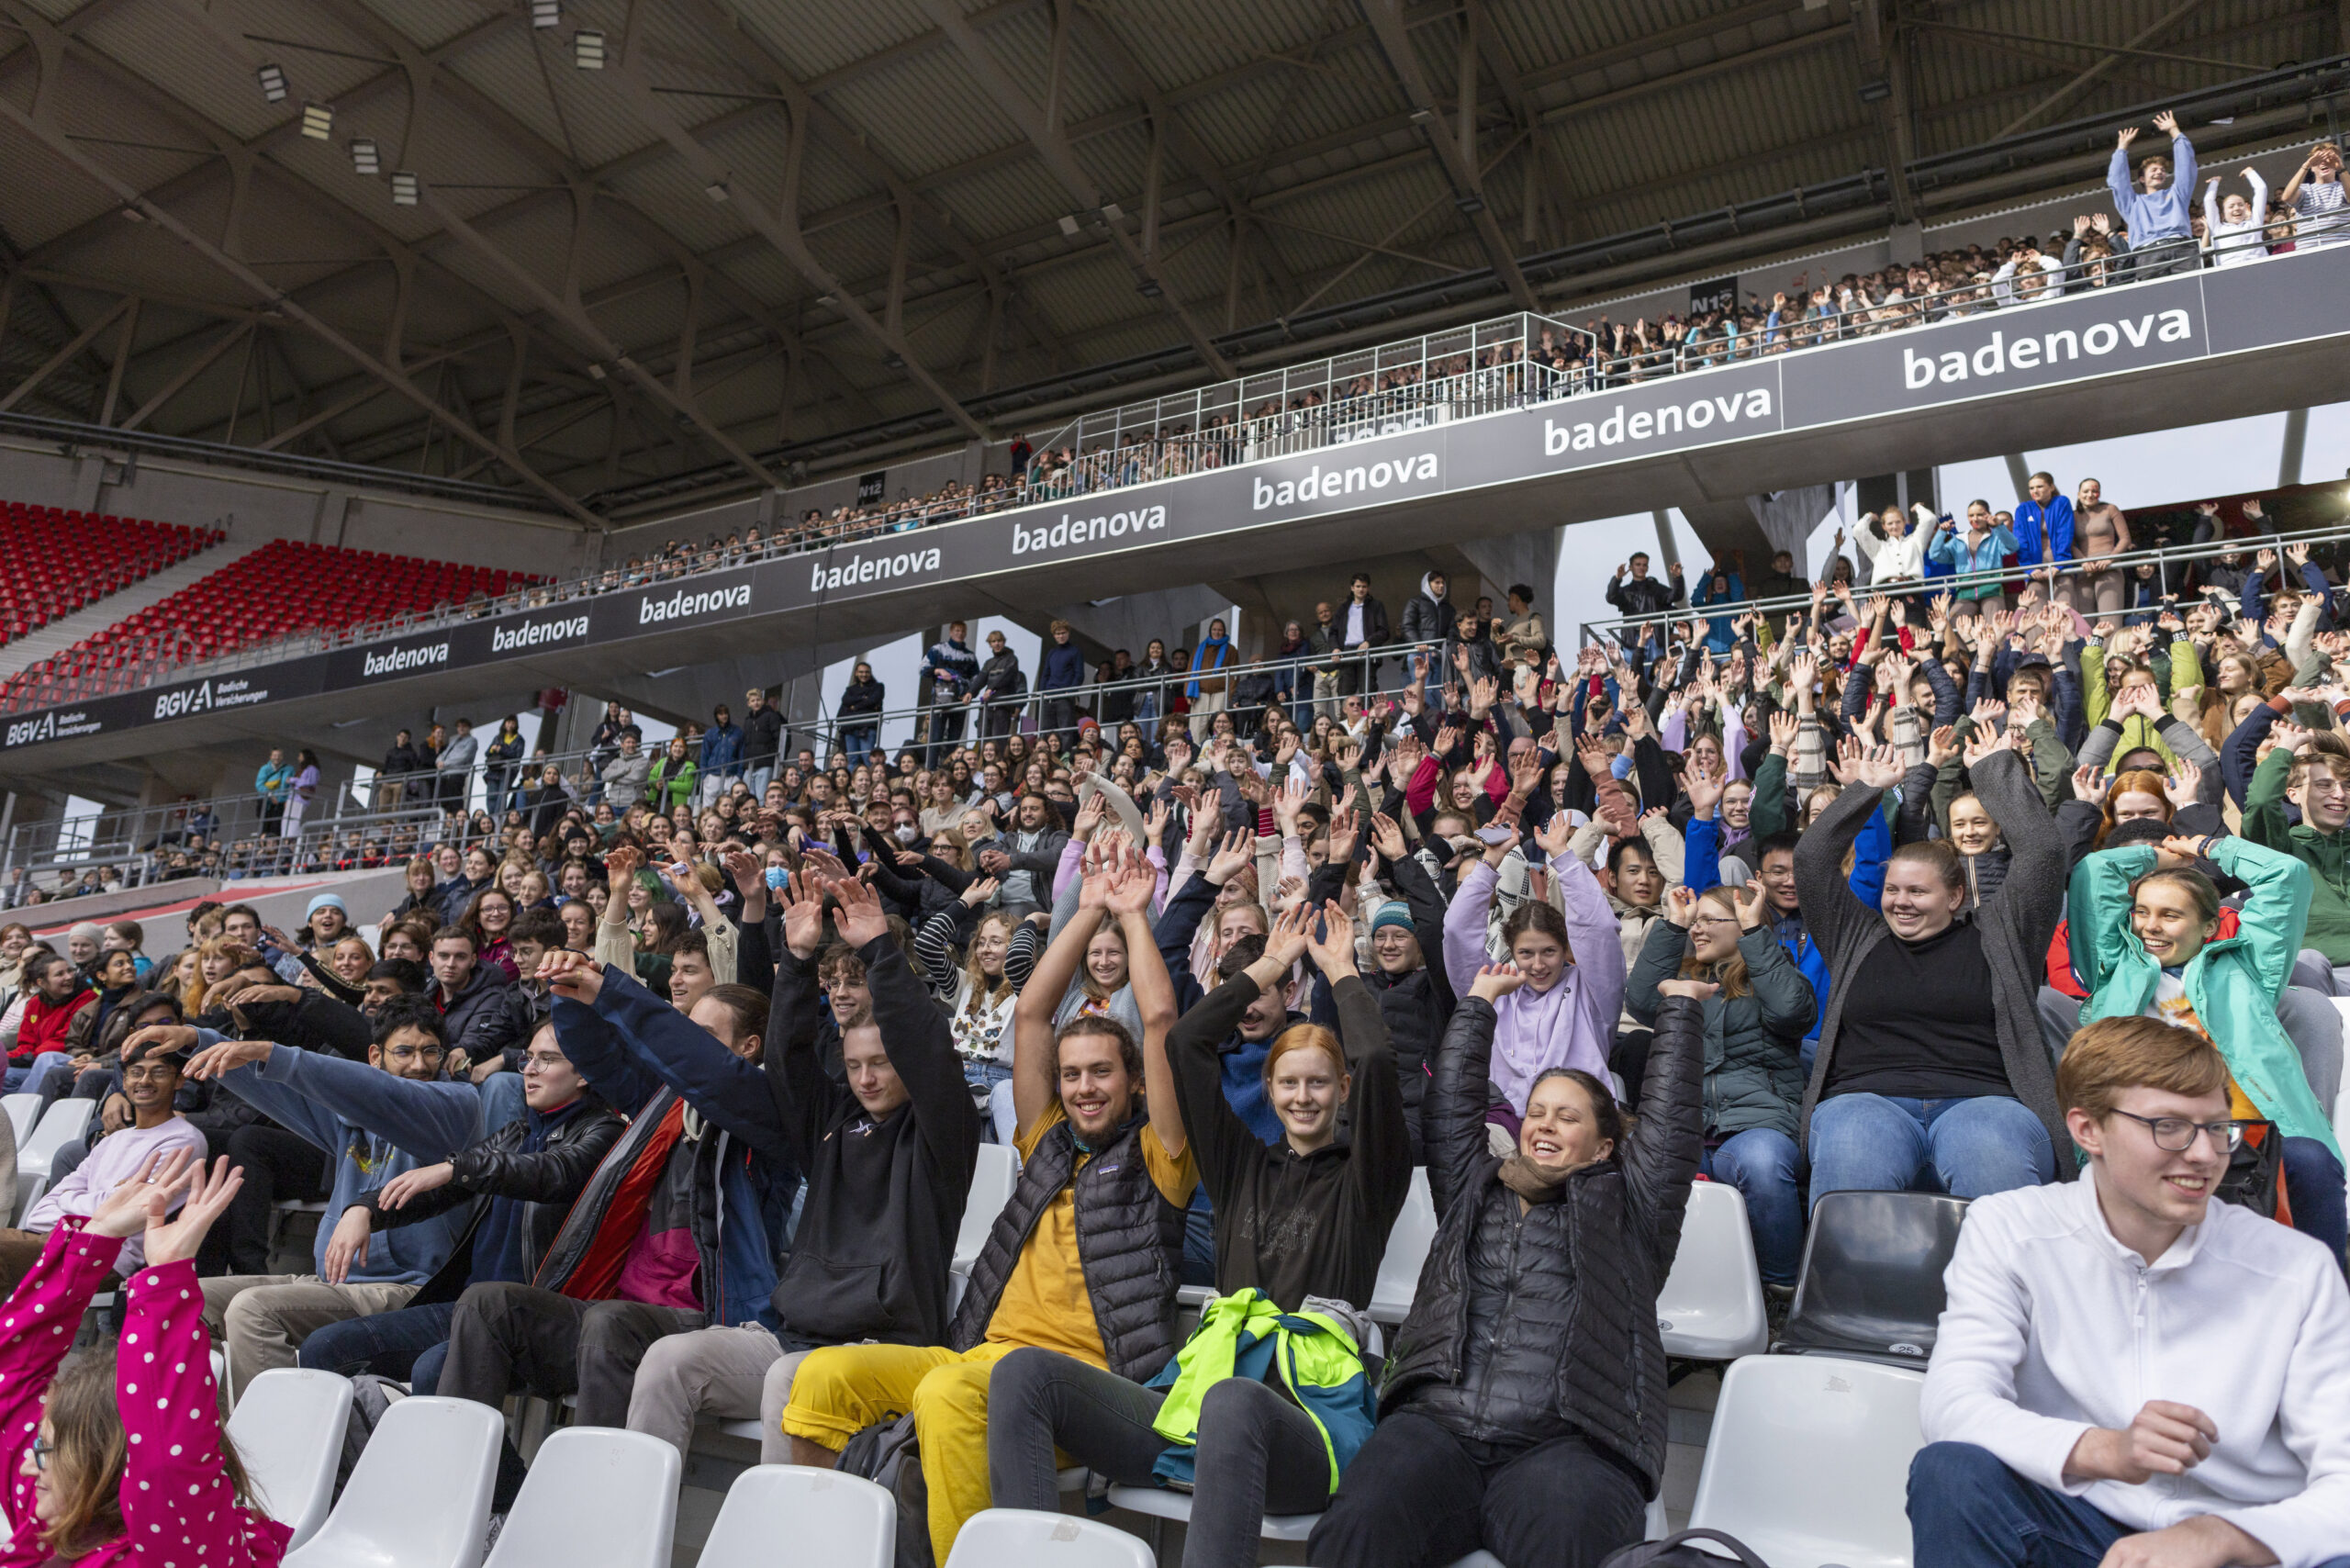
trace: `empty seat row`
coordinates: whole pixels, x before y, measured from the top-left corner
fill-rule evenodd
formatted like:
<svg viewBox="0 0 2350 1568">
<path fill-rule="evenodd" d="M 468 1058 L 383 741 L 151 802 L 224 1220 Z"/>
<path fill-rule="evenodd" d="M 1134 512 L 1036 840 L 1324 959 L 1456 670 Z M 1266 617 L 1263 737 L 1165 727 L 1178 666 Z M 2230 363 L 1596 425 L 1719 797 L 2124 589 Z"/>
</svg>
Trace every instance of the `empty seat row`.
<svg viewBox="0 0 2350 1568">
<path fill-rule="evenodd" d="M 221 532 L 120 517 L 8 502 L 0 504 L 0 644 L 13 641 L 219 542 Z"/>
<path fill-rule="evenodd" d="M 251 645 L 307 633 L 333 631 L 422 613 L 476 597 L 498 597 L 541 580 L 527 574 L 290 541 L 274 541 L 10 678 L 0 696 L 12 700 L 90 678 L 204 660 Z"/>
</svg>

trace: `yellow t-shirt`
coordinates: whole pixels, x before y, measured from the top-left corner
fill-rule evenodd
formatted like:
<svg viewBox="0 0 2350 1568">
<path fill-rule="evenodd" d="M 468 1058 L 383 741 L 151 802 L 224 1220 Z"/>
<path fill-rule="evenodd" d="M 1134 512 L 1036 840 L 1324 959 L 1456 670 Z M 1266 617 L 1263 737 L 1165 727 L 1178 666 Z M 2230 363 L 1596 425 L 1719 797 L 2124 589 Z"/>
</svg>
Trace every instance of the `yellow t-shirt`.
<svg viewBox="0 0 2350 1568">
<path fill-rule="evenodd" d="M 1106 1352 L 1083 1275 L 1074 1216 L 1074 1182 L 1059 1193 L 1035 1224 L 1009 1276 L 989 1324 L 985 1340 L 1053 1350 L 1108 1371 Z M 1169 1204 L 1186 1205 L 1197 1182 L 1196 1161 L 1188 1148 L 1181 1157 L 1169 1155 L 1153 1128 L 1146 1125 L 1137 1139 L 1154 1185 Z M 1058 1100 L 1015 1140 L 1023 1161 L 1032 1159 L 1045 1136 L 1067 1116 Z M 1091 1158 L 1080 1152 L 1079 1170 Z"/>
</svg>

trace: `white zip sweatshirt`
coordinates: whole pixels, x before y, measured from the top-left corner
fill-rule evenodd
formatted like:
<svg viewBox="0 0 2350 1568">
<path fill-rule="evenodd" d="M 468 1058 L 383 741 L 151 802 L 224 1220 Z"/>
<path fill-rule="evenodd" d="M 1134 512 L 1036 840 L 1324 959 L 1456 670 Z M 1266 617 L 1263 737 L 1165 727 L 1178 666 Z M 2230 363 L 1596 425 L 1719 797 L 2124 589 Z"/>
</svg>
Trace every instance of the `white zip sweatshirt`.
<svg viewBox="0 0 2350 1568">
<path fill-rule="evenodd" d="M 2312 1568 L 2350 1546 L 2350 1290 L 2320 1243 L 2245 1209 L 2218 1202 L 2152 1266 L 2114 1238 L 2097 1202 L 2093 1166 L 2077 1182 L 2002 1193 L 1971 1204 L 1946 1280 L 1948 1300 L 1920 1402 L 1924 1439 L 1977 1444 L 2033 1484 L 2079 1498 L 2133 1529 L 2155 1531 L 2206 1513 L 2223 1517 L 2270 1549 L 2283 1568 Z M 2220 1435 L 2209 1457 L 2181 1476 L 2156 1476 L 2143 1484 L 2065 1483 L 2063 1465 L 2090 1427 L 2121 1429 L 2154 1398 L 2188 1404 L 2210 1415 Z"/>
</svg>

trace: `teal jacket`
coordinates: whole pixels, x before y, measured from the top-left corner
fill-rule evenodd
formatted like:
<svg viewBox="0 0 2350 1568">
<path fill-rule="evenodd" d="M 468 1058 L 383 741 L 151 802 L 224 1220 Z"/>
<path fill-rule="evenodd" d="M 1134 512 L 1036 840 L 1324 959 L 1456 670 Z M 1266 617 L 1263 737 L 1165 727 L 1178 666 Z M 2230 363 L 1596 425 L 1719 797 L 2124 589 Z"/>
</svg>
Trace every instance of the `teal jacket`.
<svg viewBox="0 0 2350 1568">
<path fill-rule="evenodd" d="M 1271 1383 L 1288 1392 L 1319 1428 L 1329 1462 L 1330 1488 L 1336 1492 L 1343 1471 L 1371 1435 L 1376 1417 L 1376 1392 L 1351 1333 L 1340 1319 L 1308 1304 L 1301 1313 L 1287 1313 L 1252 1286 L 1209 1302 L 1192 1338 L 1147 1386 L 1168 1392 L 1153 1424 L 1155 1432 L 1171 1443 L 1153 1467 L 1159 1484 L 1188 1491 L 1192 1484 L 1199 1413 L 1207 1387 L 1230 1376 Z"/>
<path fill-rule="evenodd" d="M 2236 936 L 2206 943 L 2181 972 L 2187 997 L 2245 1096 L 2288 1137 L 2316 1138 L 2342 1159 L 2328 1114 L 2309 1084 L 2300 1054 L 2275 1014 L 2302 940 L 2312 892 L 2311 869 L 2298 858 L 2236 836 L 2215 840 L 2210 857 L 2219 868 L 2250 886 Z M 2073 959 L 2090 994 L 2079 1015 L 2081 1022 L 2145 1014 L 2154 999 L 2160 969 L 2131 927 L 2132 885 L 2156 866 L 2155 849 L 2134 846 L 2090 854 L 2073 872 L 2069 890 Z"/>
</svg>

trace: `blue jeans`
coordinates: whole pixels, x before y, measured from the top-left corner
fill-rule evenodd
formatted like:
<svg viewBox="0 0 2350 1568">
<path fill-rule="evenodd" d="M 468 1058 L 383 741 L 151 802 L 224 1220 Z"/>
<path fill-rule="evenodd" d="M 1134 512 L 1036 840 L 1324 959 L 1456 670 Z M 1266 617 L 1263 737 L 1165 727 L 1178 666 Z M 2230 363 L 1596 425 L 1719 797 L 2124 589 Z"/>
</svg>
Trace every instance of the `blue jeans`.
<svg viewBox="0 0 2350 1568">
<path fill-rule="evenodd" d="M 994 1092 L 1000 1085 L 1009 1084 L 1013 1075 L 1012 1068 L 994 1062 L 967 1058 L 962 1062 L 967 1084 L 977 1095 L 988 1096 L 982 1114 L 985 1118 L 982 1134 L 989 1140 L 1008 1143 L 1013 1139 L 1002 1137 Z"/>
<path fill-rule="evenodd" d="M 2323 1142 L 2317 1139 L 2292 1137 L 2283 1140 L 2282 1157 L 2293 1227 L 2326 1245 L 2338 1263 L 2350 1245 L 2350 1192 L 2345 1192 L 2345 1170 Z"/>
<path fill-rule="evenodd" d="M 484 1136 L 488 1136 L 509 1123 L 520 1119 L 527 1110 L 523 1084 L 519 1071 L 509 1070 L 494 1073 L 477 1086 L 481 1101 Z"/>
<path fill-rule="evenodd" d="M 298 1350 L 297 1363 L 306 1369 L 329 1371 L 346 1377 L 367 1372 L 404 1382 L 410 1380 L 421 1356 L 448 1340 L 457 1304 L 453 1301 L 396 1310 L 332 1323 L 308 1335 Z M 431 1388 L 419 1388 L 414 1392 L 430 1394 Z"/>
<path fill-rule="evenodd" d="M 1185 1235 L 1180 1282 L 1185 1285 L 1203 1285 L 1213 1287 L 1215 1282 L 1215 1253 L 1213 1209 L 1205 1187 L 1195 1188 L 1185 1218 Z"/>
<path fill-rule="evenodd" d="M 878 727 L 868 724 L 841 725 L 838 731 L 839 744 L 848 765 L 852 767 L 873 752 Z"/>
<path fill-rule="evenodd" d="M 1755 1126 L 1737 1133 L 1706 1155 L 1702 1170 L 1707 1176 L 1737 1188 L 1745 1203 L 1761 1274 L 1766 1283 L 1791 1286 L 1796 1282 L 1802 1249 L 1804 1213 L 1797 1176 L 1803 1159 L 1793 1138 L 1774 1129 Z"/>
<path fill-rule="evenodd" d="M 1814 1111 L 1808 1146 L 1811 1166 L 1810 1193 L 1814 1204 L 1828 1191 L 1935 1191 L 1970 1199 L 2017 1188 L 2045 1183 L 2053 1178 L 2053 1158 L 2047 1132 L 2036 1114 L 2011 1097 L 1987 1096 L 1928 1101 L 1854 1092 L 1822 1101 Z"/>
<path fill-rule="evenodd" d="M 1985 1448 L 1960 1442 L 1937 1442 L 1922 1448 L 1912 1459 L 1907 1503 L 1914 1543 L 1914 1568 L 2096 1568 L 2113 1542 L 2139 1532 L 2085 1502 L 2042 1487 L 2018 1475 Z M 2335 1557 L 2318 1568 L 2350 1568 L 2350 1557 Z"/>
</svg>

